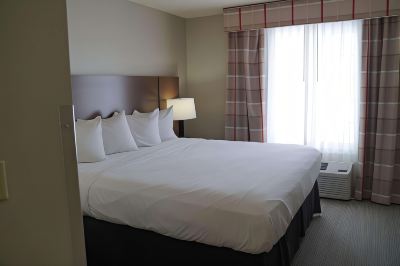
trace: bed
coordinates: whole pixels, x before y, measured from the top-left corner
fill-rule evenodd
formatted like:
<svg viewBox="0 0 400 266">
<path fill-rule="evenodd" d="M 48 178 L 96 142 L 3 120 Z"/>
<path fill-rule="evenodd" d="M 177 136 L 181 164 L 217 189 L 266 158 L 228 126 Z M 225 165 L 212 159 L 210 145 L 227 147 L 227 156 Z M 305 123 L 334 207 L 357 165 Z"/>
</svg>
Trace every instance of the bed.
<svg viewBox="0 0 400 266">
<path fill-rule="evenodd" d="M 85 230 L 88 265 L 151 265 L 155 264 L 196 265 L 216 264 L 227 265 L 289 265 L 314 214 L 320 212 L 317 178 L 320 166 L 321 154 L 315 149 L 297 145 L 266 144 L 183 138 L 164 142 L 157 146 L 142 148 L 138 151 L 115 154 L 100 163 L 79 164 L 79 179 Z M 95 112 L 85 104 L 94 90 L 98 96 L 98 84 L 114 83 L 122 77 L 77 76 L 72 78 L 75 112 L 82 119 L 99 113 L 105 116 L 117 110 L 128 109 L 130 106 L 112 105 L 105 111 Z M 155 95 L 156 99 L 144 98 L 149 103 L 153 102 L 162 108 L 163 96 L 170 97 L 173 87 L 178 87 L 176 79 L 156 77 L 156 93 L 148 93 L 148 88 L 140 88 L 147 91 L 146 95 Z M 75 102 L 78 93 L 81 97 Z M 169 93 L 163 92 L 166 87 Z"/>
</svg>

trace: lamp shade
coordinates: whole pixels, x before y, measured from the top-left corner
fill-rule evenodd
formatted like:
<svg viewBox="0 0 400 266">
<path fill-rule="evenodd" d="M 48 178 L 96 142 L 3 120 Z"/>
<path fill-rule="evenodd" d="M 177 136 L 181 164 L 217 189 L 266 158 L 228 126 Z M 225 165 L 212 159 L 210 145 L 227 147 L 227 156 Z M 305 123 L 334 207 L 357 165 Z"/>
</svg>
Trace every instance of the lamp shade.
<svg viewBox="0 0 400 266">
<path fill-rule="evenodd" d="M 176 120 L 185 120 L 192 119 L 196 118 L 196 112 L 195 107 L 194 98 L 179 98 L 175 99 L 167 99 L 167 107 L 173 106 L 173 119 Z"/>
</svg>

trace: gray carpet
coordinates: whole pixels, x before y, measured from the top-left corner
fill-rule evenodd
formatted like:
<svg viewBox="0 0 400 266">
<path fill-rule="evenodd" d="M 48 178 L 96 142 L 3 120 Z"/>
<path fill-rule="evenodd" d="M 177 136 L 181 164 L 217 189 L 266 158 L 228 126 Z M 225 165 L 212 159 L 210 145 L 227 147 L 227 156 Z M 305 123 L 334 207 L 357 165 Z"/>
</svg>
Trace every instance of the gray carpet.
<svg viewBox="0 0 400 266">
<path fill-rule="evenodd" d="M 321 199 L 322 213 L 320 217 L 315 217 L 310 225 L 298 251 L 292 262 L 292 266 L 306 266 L 339 265 L 352 266 L 361 265 L 382 266 L 389 265 L 400 266 L 400 205 L 383 206 L 366 201 L 341 201 L 325 199 Z"/>
</svg>

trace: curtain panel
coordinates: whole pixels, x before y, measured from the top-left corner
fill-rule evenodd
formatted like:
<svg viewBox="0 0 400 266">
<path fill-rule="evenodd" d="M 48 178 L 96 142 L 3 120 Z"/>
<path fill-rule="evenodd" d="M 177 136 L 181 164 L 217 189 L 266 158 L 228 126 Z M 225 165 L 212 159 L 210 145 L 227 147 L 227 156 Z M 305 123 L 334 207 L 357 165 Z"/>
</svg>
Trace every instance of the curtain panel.
<svg viewBox="0 0 400 266">
<path fill-rule="evenodd" d="M 370 199 L 375 202 L 383 204 L 395 203 L 400 204 L 400 84 L 399 80 L 400 50 L 400 17 L 388 17 L 363 21 L 362 87 L 360 114 L 359 161 L 361 174 L 356 180 L 355 195 L 357 199 Z"/>
<path fill-rule="evenodd" d="M 229 33 L 228 40 L 228 65 L 226 107 L 225 122 L 225 136 L 227 140 L 244 141 L 265 142 L 266 134 L 264 119 L 265 115 L 265 103 L 264 46 L 264 30 L 249 30 L 251 31 L 235 32 Z"/>
<path fill-rule="evenodd" d="M 379 17 L 400 15 L 400 0 L 288 0 L 286 1 L 277 1 L 260 4 L 227 8 L 224 9 L 224 27 L 225 31 L 231 32 L 282 26 L 329 22 Z"/>
</svg>

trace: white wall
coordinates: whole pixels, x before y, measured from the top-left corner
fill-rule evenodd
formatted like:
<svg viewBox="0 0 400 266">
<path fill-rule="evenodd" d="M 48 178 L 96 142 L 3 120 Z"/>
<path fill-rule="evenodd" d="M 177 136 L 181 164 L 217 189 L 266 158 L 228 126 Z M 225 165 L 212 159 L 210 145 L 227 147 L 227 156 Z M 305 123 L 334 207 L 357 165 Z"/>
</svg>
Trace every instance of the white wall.
<svg viewBox="0 0 400 266">
<path fill-rule="evenodd" d="M 0 160 L 5 160 L 8 177 L 9 200 L 0 201 L 0 265 L 85 265 L 85 260 L 81 211 L 79 200 L 79 192 L 72 129 L 62 147 L 58 107 L 62 105 L 71 105 L 70 77 L 69 68 L 66 11 L 66 0 L 43 0 L 39 1 L 25 0 L 1 0 L 0 6 Z M 63 152 L 69 153 L 69 160 L 64 160 Z M 65 116 L 72 121 L 72 111 Z"/>
<path fill-rule="evenodd" d="M 187 136 L 220 139 L 224 139 L 224 124 L 226 83 L 227 63 L 227 35 L 223 29 L 223 17 L 221 15 L 190 19 L 186 20 L 187 65 L 187 96 L 195 98 L 197 115 L 197 119 L 185 121 L 185 132 Z"/>
<path fill-rule="evenodd" d="M 186 54 L 185 21 L 181 18 L 124 0 L 67 0 L 71 70 L 72 74 L 110 74 L 133 75 L 152 75 L 179 76 L 181 92 L 184 93 L 186 85 Z"/>
</svg>

